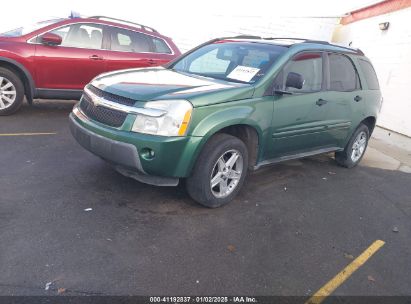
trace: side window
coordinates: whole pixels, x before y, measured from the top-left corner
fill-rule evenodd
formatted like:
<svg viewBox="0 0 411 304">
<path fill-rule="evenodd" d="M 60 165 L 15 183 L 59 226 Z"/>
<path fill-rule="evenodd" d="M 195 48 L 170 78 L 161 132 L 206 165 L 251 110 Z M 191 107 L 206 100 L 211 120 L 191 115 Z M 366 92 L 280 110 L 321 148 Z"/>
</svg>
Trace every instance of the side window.
<svg viewBox="0 0 411 304">
<path fill-rule="evenodd" d="M 62 38 L 62 44 L 66 41 L 66 37 L 69 31 L 70 27 L 71 26 L 67 26 L 65 27 L 59 28 L 55 30 L 51 31 L 51 33 L 58 35 Z"/>
<path fill-rule="evenodd" d="M 375 71 L 373 67 L 370 62 L 366 61 L 367 60 L 360 59 L 359 62 L 362 70 L 365 76 L 365 79 L 370 90 L 379 90 L 379 84 L 377 76 Z"/>
<path fill-rule="evenodd" d="M 280 74 L 276 80 L 275 86 L 279 89 L 297 93 L 308 93 L 313 92 L 320 91 L 322 87 L 323 75 L 323 66 L 322 53 L 317 53 L 305 52 L 295 56 L 291 61 L 287 63 Z M 301 89 L 286 87 L 286 83 L 287 77 L 290 72 L 296 73 L 302 76 L 304 81 L 303 86 Z"/>
<path fill-rule="evenodd" d="M 62 37 L 62 42 L 61 46 L 70 47 L 74 47 L 96 49 L 102 49 L 103 31 L 102 26 L 90 24 L 74 24 L 51 31 L 51 33 L 56 34 Z"/>
<path fill-rule="evenodd" d="M 129 35 L 121 34 L 123 33 L 118 33 L 117 37 L 118 45 L 120 46 L 127 47 L 132 45 L 131 37 Z"/>
<path fill-rule="evenodd" d="M 122 29 L 118 28 L 111 28 L 111 50 L 115 51 L 132 52 L 137 52 L 135 53 L 144 52 L 151 52 L 149 39 L 147 35 L 137 32 Z"/>
<path fill-rule="evenodd" d="M 150 37 L 150 38 L 152 41 L 154 48 L 154 52 L 156 53 L 160 53 L 171 54 L 172 52 L 171 50 L 164 40 L 154 37 Z"/>
<path fill-rule="evenodd" d="M 329 62 L 330 84 L 329 91 L 343 91 L 341 92 L 353 91 L 359 89 L 359 80 L 355 69 L 350 59 L 344 55 L 338 54 L 328 54 Z"/>
<path fill-rule="evenodd" d="M 225 75 L 229 65 L 230 65 L 230 60 L 226 60 L 218 58 L 218 48 L 208 52 L 197 58 L 190 63 L 189 71 L 195 73 L 199 73 L 205 70 L 210 73 L 221 74 Z"/>
</svg>

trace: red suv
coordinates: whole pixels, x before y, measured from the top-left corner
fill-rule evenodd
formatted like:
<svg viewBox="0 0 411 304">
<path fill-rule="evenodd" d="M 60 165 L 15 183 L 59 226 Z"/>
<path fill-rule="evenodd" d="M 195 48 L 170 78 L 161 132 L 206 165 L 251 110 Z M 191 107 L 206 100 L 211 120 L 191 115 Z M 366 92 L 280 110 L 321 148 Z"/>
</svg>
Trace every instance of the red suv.
<svg viewBox="0 0 411 304">
<path fill-rule="evenodd" d="M 54 19 L 37 23 L 30 27 L 23 27 L 0 34 L 0 115 L 12 114 L 19 109 L 25 96 L 30 104 L 34 98 L 53 99 L 77 99 L 81 96 L 83 87 L 96 76 L 104 72 L 122 69 L 156 66 L 164 64 L 182 54 L 170 38 L 162 35 L 150 27 L 117 19 L 99 16 L 85 18 Z"/>
</svg>

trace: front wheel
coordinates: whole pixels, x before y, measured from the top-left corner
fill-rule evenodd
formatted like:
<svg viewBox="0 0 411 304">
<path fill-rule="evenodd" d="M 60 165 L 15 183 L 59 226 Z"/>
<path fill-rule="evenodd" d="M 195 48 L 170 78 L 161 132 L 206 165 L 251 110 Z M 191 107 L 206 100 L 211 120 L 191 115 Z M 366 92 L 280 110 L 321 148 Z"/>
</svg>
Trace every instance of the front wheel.
<svg viewBox="0 0 411 304">
<path fill-rule="evenodd" d="M 8 115 L 12 114 L 18 110 L 21 106 L 23 102 L 24 96 L 24 86 L 22 82 L 16 74 L 9 70 L 4 68 L 0 68 L 0 115 Z"/>
<path fill-rule="evenodd" d="M 204 206 L 211 208 L 215 208 L 224 205 L 233 200 L 240 190 L 246 177 L 248 165 L 248 154 L 247 149 L 244 143 L 236 137 L 226 134 L 217 134 L 209 140 L 198 158 L 192 174 L 186 181 L 186 187 L 189 194 L 193 199 Z"/>
<path fill-rule="evenodd" d="M 344 150 L 339 152 L 335 152 L 335 159 L 338 165 L 348 168 L 351 168 L 357 165 L 361 160 L 365 153 L 370 135 L 369 129 L 365 124 L 361 124 L 353 134 Z"/>
</svg>

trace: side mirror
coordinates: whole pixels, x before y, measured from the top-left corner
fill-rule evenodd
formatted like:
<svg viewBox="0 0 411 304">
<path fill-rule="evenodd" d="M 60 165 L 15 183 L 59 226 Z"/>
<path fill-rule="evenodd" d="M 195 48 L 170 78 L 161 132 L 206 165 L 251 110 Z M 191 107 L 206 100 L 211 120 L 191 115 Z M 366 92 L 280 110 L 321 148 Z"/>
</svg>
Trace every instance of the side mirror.
<svg viewBox="0 0 411 304">
<path fill-rule="evenodd" d="M 304 79 L 302 75 L 294 72 L 289 72 L 289 74 L 287 76 L 285 88 L 293 88 L 300 89 L 303 87 L 304 83 Z"/>
<path fill-rule="evenodd" d="M 62 43 L 62 39 L 59 35 L 51 33 L 47 33 L 42 36 L 41 37 L 41 43 L 47 45 L 52 46 L 56 46 L 61 44 Z"/>
</svg>

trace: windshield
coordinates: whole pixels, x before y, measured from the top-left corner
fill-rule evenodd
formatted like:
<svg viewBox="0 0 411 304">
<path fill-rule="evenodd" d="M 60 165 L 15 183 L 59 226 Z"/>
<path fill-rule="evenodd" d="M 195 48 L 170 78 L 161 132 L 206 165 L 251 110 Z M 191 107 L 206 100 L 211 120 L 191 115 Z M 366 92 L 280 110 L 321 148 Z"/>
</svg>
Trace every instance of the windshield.
<svg viewBox="0 0 411 304">
<path fill-rule="evenodd" d="M 58 22 L 63 20 L 65 19 L 53 19 L 51 20 L 47 20 L 24 26 L 2 33 L 0 33 L 0 36 L 7 37 L 17 37 L 25 35 L 32 32 L 36 30 L 47 26 Z"/>
<path fill-rule="evenodd" d="M 172 69 L 178 72 L 190 73 L 222 80 L 246 83 L 254 83 L 263 77 L 277 59 L 287 48 L 282 46 L 251 42 L 239 42 L 225 40 L 206 45 L 183 57 L 171 66 Z"/>
</svg>

